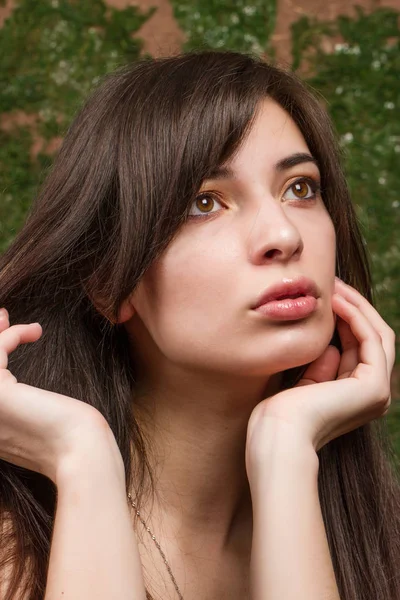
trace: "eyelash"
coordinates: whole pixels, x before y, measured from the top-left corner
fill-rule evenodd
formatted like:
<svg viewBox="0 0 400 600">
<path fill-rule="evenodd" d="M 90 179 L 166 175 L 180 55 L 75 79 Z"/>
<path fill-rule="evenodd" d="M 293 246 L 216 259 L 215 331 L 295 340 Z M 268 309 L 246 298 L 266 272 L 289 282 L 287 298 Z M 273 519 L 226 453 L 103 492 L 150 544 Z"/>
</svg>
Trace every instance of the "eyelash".
<svg viewBox="0 0 400 600">
<path fill-rule="evenodd" d="M 303 182 L 307 183 L 311 190 L 312 195 L 303 199 L 299 198 L 298 197 L 297 201 L 292 199 L 292 201 L 302 203 L 314 201 L 321 192 L 321 188 L 320 183 L 316 180 L 310 177 L 300 177 L 290 184 L 283 194 L 284 195 L 292 188 L 297 184 Z M 187 215 L 188 220 L 194 220 L 199 219 L 206 220 L 211 218 L 215 216 L 218 212 L 208 213 L 194 215 Z M 212 192 L 205 192 L 198 195 L 195 199 L 192 204 L 201 199 L 205 197 L 209 197 L 218 202 L 221 203 L 220 199 L 219 199 L 217 194 Z"/>
</svg>

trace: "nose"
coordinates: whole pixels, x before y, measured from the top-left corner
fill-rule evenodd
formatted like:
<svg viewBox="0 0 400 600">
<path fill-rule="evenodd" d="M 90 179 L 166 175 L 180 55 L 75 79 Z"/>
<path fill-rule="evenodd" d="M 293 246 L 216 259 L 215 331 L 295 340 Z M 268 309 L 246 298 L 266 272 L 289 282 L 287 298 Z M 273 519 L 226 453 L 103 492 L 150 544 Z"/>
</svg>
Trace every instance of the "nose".
<svg viewBox="0 0 400 600">
<path fill-rule="evenodd" d="M 294 223 L 288 216 L 283 206 L 275 200 L 268 202 L 263 201 L 263 205 L 260 209 L 254 222 L 248 241 L 250 258 L 253 264 L 262 264 L 277 261 L 285 263 L 292 259 L 298 259 L 301 255 L 304 245 L 302 237 L 299 230 Z"/>
</svg>

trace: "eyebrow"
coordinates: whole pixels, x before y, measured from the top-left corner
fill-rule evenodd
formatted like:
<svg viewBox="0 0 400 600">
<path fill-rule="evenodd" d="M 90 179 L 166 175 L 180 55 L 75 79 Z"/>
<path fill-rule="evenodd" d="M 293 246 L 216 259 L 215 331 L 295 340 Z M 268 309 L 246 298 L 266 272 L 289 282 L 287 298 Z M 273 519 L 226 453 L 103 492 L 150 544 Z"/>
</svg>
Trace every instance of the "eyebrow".
<svg viewBox="0 0 400 600">
<path fill-rule="evenodd" d="M 311 155 L 307 153 L 295 153 L 278 161 L 274 166 L 274 169 L 279 172 L 284 171 L 304 163 L 313 163 L 319 168 L 318 161 Z M 229 166 L 218 166 L 205 178 L 210 180 L 235 179 L 234 171 Z"/>
</svg>

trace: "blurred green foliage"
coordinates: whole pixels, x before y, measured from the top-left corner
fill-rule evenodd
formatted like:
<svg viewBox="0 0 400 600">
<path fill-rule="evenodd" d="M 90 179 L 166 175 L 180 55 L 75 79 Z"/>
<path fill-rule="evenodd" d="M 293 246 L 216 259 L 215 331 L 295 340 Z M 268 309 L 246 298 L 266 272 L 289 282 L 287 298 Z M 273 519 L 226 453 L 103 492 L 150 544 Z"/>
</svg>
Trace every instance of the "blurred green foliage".
<svg viewBox="0 0 400 600">
<path fill-rule="evenodd" d="M 200 48 L 221 48 L 245 52 L 261 53 L 266 51 L 273 52 L 269 42 L 275 27 L 276 7 L 276 0 L 253 0 L 250 4 L 245 0 L 172 0 L 175 16 L 187 37 L 183 51 Z"/>
<path fill-rule="evenodd" d="M 21 0 L 0 31 L 0 113 L 4 122 L 11 119 L 16 110 L 38 116 L 35 132 L 45 140 L 64 134 L 72 118 L 84 99 L 104 74 L 127 62 L 139 58 L 142 46 L 141 41 L 131 37 L 151 15 L 155 9 L 151 9 L 143 15 L 134 7 L 119 11 L 107 7 L 102 0 L 81 0 L 77 2 L 65 0 Z M 38 185 L 45 175 L 51 160 L 44 152 L 34 162 L 29 158 L 33 140 L 31 127 L 21 125 L 6 131 L 0 129 L 0 251 L 4 250 L 22 225 Z"/>
</svg>

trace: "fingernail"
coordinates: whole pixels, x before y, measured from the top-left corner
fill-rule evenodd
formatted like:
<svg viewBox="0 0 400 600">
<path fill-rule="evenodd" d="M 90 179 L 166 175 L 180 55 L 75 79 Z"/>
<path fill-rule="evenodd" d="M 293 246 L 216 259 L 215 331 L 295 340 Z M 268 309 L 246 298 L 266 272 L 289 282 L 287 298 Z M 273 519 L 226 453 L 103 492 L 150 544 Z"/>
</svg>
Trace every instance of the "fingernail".
<svg viewBox="0 0 400 600">
<path fill-rule="evenodd" d="M 4 319 L 8 317 L 8 311 L 7 313 L 6 309 L 2 308 L 0 310 L 0 319 Z"/>
</svg>

